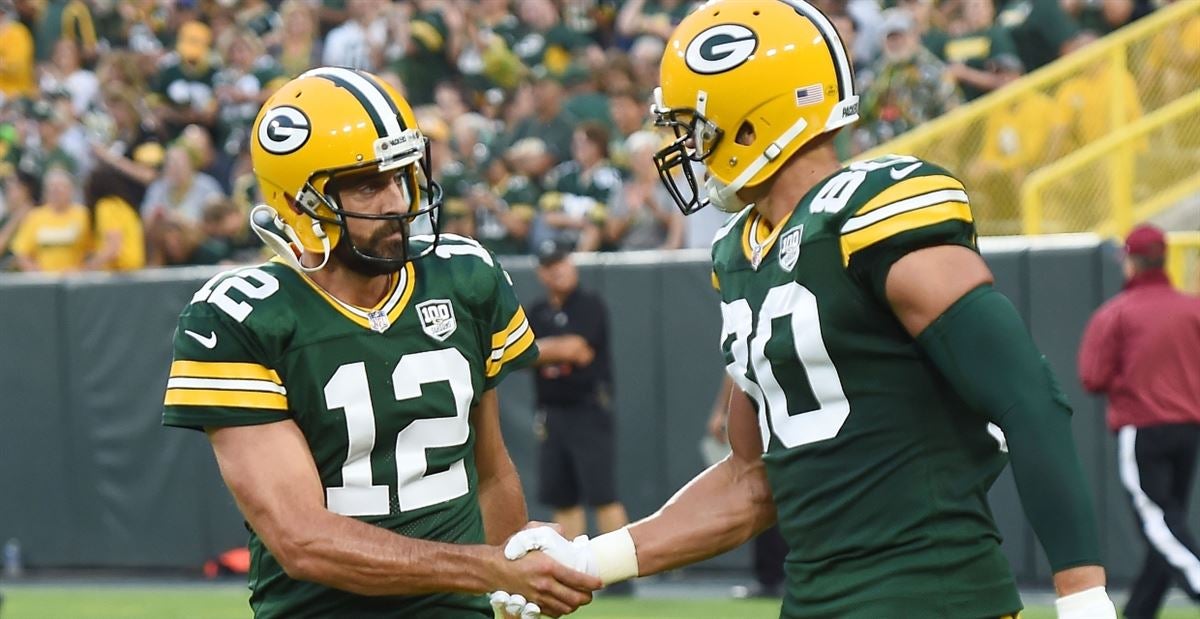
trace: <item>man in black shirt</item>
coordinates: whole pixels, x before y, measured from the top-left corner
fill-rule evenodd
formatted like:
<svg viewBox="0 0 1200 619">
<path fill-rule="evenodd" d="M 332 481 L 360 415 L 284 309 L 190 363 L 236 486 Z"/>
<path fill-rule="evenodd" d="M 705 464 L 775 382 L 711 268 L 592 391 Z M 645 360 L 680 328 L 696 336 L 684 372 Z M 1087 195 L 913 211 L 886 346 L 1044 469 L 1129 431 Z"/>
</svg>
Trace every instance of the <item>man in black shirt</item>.
<svg viewBox="0 0 1200 619">
<path fill-rule="evenodd" d="M 541 443 L 539 500 L 554 508 L 554 521 L 562 526 L 567 540 L 586 532 L 585 506 L 593 509 L 600 533 L 616 530 L 628 523 L 625 507 L 617 500 L 615 485 L 615 433 L 612 406 L 612 379 L 607 314 L 604 303 L 598 296 L 578 288 L 578 273 L 566 245 L 550 240 L 537 247 L 539 265 L 537 274 L 548 295 L 531 307 L 527 318 L 537 338 L 540 355 L 536 363 L 537 433 Z"/>
</svg>

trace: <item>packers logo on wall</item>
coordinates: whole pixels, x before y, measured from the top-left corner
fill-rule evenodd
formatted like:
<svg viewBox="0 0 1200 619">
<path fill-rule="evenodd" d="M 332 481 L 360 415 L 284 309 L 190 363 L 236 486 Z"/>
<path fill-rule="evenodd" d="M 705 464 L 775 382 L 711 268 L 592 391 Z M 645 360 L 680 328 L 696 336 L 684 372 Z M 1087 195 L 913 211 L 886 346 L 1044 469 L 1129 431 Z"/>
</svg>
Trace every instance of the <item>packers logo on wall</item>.
<svg viewBox="0 0 1200 619">
<path fill-rule="evenodd" d="M 685 56 L 686 65 L 698 74 L 715 74 L 728 71 L 741 65 L 753 55 L 757 47 L 758 39 L 754 32 L 745 26 L 738 24 L 722 24 L 708 28 L 696 36 L 687 46 Z"/>
<path fill-rule="evenodd" d="M 260 125 L 257 138 L 265 151 L 279 155 L 283 155 L 296 151 L 306 143 L 311 134 L 311 124 L 306 115 L 300 109 L 290 106 L 279 106 L 267 111 Z"/>
</svg>

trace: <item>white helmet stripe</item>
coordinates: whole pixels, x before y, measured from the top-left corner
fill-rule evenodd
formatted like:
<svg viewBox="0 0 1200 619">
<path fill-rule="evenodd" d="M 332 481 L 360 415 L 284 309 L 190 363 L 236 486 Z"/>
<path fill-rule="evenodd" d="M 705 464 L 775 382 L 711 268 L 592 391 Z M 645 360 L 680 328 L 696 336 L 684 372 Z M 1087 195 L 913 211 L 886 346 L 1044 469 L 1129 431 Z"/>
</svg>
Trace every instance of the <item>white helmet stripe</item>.
<svg viewBox="0 0 1200 619">
<path fill-rule="evenodd" d="M 803 0 L 780 0 L 794 8 L 812 22 L 823 35 L 830 47 L 838 77 L 839 85 L 842 90 L 839 94 L 840 98 L 844 100 L 856 94 L 853 80 L 852 65 L 846 54 L 845 47 L 833 25 L 822 12 Z"/>
<path fill-rule="evenodd" d="M 387 95 L 372 81 L 365 78 L 354 70 L 337 67 L 320 67 L 307 72 L 301 77 L 310 76 L 337 78 L 348 88 L 353 89 L 357 98 L 373 108 L 374 114 L 381 118 L 387 136 L 398 136 L 403 130 L 400 124 L 396 110 L 389 103 Z"/>
</svg>

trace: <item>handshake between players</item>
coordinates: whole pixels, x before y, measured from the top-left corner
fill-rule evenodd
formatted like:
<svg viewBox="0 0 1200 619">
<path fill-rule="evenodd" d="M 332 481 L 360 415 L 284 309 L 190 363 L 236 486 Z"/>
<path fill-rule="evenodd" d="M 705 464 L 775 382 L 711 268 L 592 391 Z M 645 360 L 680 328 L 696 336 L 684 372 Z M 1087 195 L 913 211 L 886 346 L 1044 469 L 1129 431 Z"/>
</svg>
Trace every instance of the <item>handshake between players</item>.
<svg viewBox="0 0 1200 619">
<path fill-rule="evenodd" d="M 531 523 L 528 527 L 512 536 L 505 545 L 504 553 L 507 560 L 516 561 L 535 551 L 540 551 L 566 568 L 600 581 L 605 586 L 637 576 L 636 553 L 626 528 L 590 541 L 585 534 L 570 542 L 563 537 L 556 528 L 539 523 Z M 497 619 L 540 619 L 543 608 L 536 602 L 520 594 L 496 591 L 489 597 Z M 567 609 L 568 613 L 591 600 L 590 592 L 563 590 L 564 582 L 549 581 L 550 585 L 544 593 L 551 601 L 546 610 L 554 616 L 563 614 L 561 606 L 583 598 L 581 603 Z"/>
</svg>

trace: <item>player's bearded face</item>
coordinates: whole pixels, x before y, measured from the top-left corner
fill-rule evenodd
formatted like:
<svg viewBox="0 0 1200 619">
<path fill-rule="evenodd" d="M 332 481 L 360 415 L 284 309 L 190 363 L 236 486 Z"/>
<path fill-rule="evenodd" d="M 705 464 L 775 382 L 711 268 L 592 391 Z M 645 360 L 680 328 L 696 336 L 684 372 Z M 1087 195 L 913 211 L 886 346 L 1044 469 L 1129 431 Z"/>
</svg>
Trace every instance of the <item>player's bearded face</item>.
<svg viewBox="0 0 1200 619">
<path fill-rule="evenodd" d="M 345 216 L 345 233 L 333 250 L 333 256 L 352 271 L 369 276 L 381 275 L 398 270 L 394 265 L 382 264 L 365 259 L 363 255 L 386 260 L 397 260 L 404 257 L 408 233 L 408 220 L 387 219 L 383 220 Z M 378 173 L 358 177 L 350 180 L 338 192 L 338 197 L 344 212 L 370 215 L 389 215 L 407 212 L 411 202 L 401 177 L 393 173 Z"/>
<path fill-rule="evenodd" d="M 363 222 L 376 227 L 369 233 L 356 232 L 354 222 L 347 226 L 348 233 L 343 236 L 333 251 L 333 256 L 352 271 L 369 276 L 381 275 L 396 271 L 397 269 L 363 259 L 360 254 L 365 254 L 373 257 L 387 259 L 398 259 L 403 257 L 408 234 L 406 222 L 385 221 L 381 222 Z"/>
</svg>

